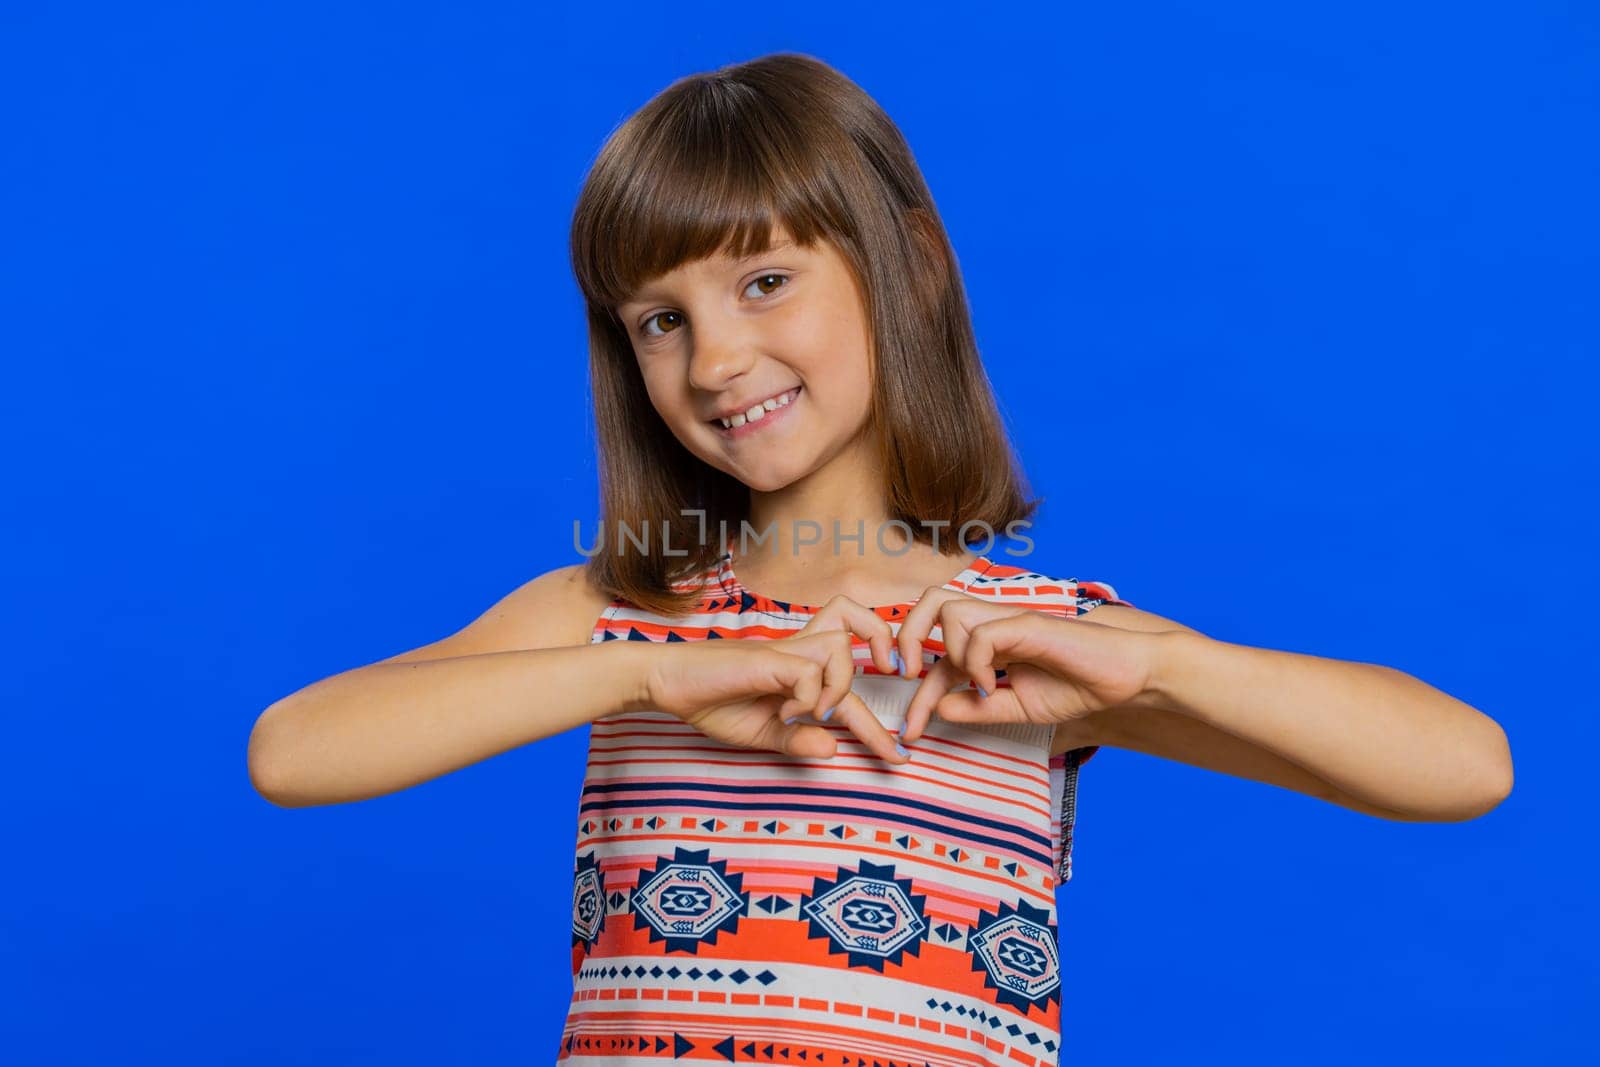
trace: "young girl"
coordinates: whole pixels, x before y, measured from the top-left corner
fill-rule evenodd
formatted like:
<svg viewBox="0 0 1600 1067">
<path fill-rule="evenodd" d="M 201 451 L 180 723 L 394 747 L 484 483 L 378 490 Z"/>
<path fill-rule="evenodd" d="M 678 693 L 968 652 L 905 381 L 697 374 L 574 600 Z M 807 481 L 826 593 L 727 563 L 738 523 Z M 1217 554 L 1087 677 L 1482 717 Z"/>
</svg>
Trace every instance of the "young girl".
<svg viewBox="0 0 1600 1067">
<path fill-rule="evenodd" d="M 262 794 L 285 806 L 339 802 L 391 792 L 557 732 L 592 723 L 573 869 L 573 995 L 557 1058 L 575 1064 L 695 1060 L 839 1064 L 1057 1064 L 1061 1038 L 1055 890 L 1069 876 L 1077 769 L 1104 743 L 1124 746 L 1296 790 L 1390 819 L 1465 819 L 1491 809 L 1511 788 L 1505 735 L 1483 714 L 1393 669 L 1225 644 L 1128 604 L 1107 584 L 1049 577 L 992 555 L 995 533 L 1015 534 L 1033 513 L 978 356 L 957 267 L 928 190 L 897 127 L 851 80 L 811 57 L 782 53 L 676 82 L 614 132 L 593 165 L 575 210 L 571 254 L 589 315 L 593 389 L 601 457 L 602 525 L 591 559 L 530 580 L 456 635 L 381 662 L 325 679 L 272 705 L 251 735 L 250 774 Z"/>
</svg>

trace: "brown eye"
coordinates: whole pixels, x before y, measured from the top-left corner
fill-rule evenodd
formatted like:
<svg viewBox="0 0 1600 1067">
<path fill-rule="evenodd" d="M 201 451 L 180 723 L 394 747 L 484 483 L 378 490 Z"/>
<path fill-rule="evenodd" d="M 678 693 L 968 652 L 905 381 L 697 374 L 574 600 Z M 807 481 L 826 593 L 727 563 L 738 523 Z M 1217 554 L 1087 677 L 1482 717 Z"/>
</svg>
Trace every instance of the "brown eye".
<svg viewBox="0 0 1600 1067">
<path fill-rule="evenodd" d="M 678 312 L 661 312 L 651 316 L 645 320 L 642 326 L 641 331 L 645 336 L 650 337 L 661 336 L 661 334 L 651 333 L 648 327 L 652 323 L 665 317 L 678 317 Z"/>
<path fill-rule="evenodd" d="M 765 274 L 755 279 L 751 282 L 751 286 L 761 286 L 766 282 L 775 282 L 770 289 L 766 288 L 761 289 L 763 294 L 769 293 L 781 287 L 788 280 L 788 276 L 780 274 Z"/>
</svg>

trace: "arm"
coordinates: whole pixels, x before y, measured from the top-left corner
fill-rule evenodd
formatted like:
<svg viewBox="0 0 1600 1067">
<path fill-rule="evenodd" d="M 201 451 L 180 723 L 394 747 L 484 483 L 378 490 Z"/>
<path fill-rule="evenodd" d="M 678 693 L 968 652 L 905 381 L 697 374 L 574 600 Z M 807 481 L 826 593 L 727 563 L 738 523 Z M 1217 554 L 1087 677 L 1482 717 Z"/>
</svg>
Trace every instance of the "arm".
<svg viewBox="0 0 1600 1067">
<path fill-rule="evenodd" d="M 456 635 L 389 659 L 328 677 L 275 702 L 260 715 L 250 737 L 248 759 L 253 786 L 269 801 L 288 807 L 349 802 L 394 792 L 616 712 L 637 709 L 647 701 L 647 650 L 626 640 L 588 646 L 588 632 L 607 602 L 587 587 L 577 566 L 558 569 L 525 584 Z"/>
<path fill-rule="evenodd" d="M 1513 773 L 1505 732 L 1488 716 L 1403 672 L 1379 665 L 1349 662 L 1216 641 L 1180 624 L 1134 608 L 1102 604 L 1083 620 L 1159 634 L 1162 651 L 1152 693 L 1140 702 L 1098 711 L 1072 745 L 1095 744 L 1123 747 L 1298 791 L 1368 814 L 1399 821 L 1460 821 L 1483 815 L 1510 794 Z"/>
</svg>

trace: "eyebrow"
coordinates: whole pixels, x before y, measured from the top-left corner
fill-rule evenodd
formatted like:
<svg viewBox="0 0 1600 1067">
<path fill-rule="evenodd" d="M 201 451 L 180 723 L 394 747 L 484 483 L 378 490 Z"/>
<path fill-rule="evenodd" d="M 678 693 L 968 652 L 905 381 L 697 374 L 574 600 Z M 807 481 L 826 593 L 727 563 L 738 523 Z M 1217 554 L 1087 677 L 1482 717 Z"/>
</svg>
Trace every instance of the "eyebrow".
<svg viewBox="0 0 1600 1067">
<path fill-rule="evenodd" d="M 739 264 L 744 264 L 761 257 L 777 253 L 797 247 L 796 243 L 792 240 L 785 240 L 772 245 L 765 250 L 753 252 L 746 255 L 732 258 L 732 262 Z M 618 309 L 635 304 L 648 302 L 654 298 L 655 290 L 649 286 L 635 293 L 617 305 Z"/>
</svg>

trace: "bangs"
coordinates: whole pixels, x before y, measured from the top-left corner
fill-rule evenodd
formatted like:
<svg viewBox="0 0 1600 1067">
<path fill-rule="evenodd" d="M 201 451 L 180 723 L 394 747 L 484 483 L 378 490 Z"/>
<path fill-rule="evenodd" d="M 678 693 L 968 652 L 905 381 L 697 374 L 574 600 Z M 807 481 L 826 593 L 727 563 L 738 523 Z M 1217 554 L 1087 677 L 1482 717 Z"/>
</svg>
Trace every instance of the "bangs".
<svg viewBox="0 0 1600 1067">
<path fill-rule="evenodd" d="M 735 83 L 707 81 L 658 98 L 655 113 L 641 113 L 638 122 L 607 145 L 592 169 L 584 199 L 588 209 L 574 219 L 571 250 L 576 281 L 588 302 L 612 310 L 648 281 L 683 264 L 718 254 L 743 257 L 768 251 L 778 226 L 806 248 L 841 231 L 847 214 L 823 164 L 826 149 L 803 136 L 806 125 L 774 108 L 774 102 Z"/>
</svg>

